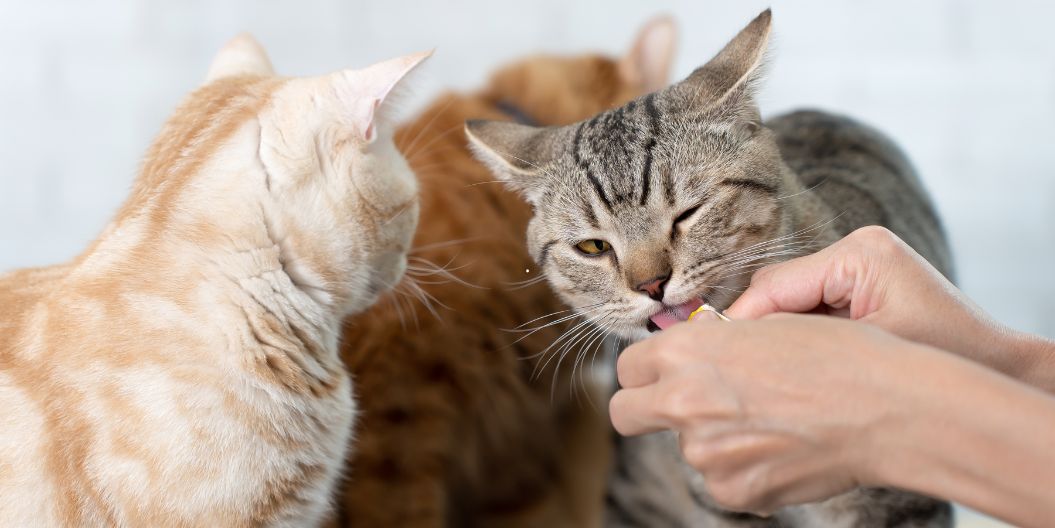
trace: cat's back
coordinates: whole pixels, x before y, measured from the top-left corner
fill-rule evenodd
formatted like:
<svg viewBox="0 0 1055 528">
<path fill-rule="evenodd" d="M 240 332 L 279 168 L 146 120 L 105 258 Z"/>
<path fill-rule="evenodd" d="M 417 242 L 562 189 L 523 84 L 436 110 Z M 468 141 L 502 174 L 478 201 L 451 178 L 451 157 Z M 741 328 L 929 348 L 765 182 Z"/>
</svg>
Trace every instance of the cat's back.
<svg viewBox="0 0 1055 528">
<path fill-rule="evenodd" d="M 778 116 L 767 121 L 766 126 L 773 131 L 784 161 L 798 176 L 804 187 L 828 205 L 836 218 L 832 223 L 842 236 L 857 228 L 868 225 L 882 225 L 894 232 L 950 278 L 954 269 L 948 243 L 935 208 L 918 174 L 902 150 L 888 137 L 876 129 L 848 117 L 815 110 L 802 110 Z M 794 206 L 795 196 L 784 197 Z"/>
</svg>

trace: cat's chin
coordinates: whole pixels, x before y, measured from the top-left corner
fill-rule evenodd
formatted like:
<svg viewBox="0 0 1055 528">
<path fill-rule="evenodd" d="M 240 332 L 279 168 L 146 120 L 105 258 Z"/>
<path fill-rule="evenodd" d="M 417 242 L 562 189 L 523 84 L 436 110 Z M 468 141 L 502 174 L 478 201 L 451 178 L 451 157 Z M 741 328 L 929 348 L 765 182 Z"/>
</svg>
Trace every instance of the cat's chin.
<svg viewBox="0 0 1055 528">
<path fill-rule="evenodd" d="M 634 329 L 629 328 L 615 332 L 611 332 L 610 336 L 625 343 L 630 344 L 645 340 L 652 335 L 649 331 L 642 326 L 642 327 Z"/>
</svg>

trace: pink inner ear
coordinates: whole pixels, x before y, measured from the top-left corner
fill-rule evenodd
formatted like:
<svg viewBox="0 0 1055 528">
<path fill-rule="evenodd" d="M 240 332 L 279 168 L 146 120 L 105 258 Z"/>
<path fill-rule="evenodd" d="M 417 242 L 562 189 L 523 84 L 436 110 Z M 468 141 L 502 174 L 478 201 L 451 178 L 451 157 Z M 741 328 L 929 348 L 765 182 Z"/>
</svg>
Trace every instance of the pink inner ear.
<svg viewBox="0 0 1055 528">
<path fill-rule="evenodd" d="M 377 135 L 377 122 L 382 111 L 382 105 L 393 89 L 407 74 L 432 53 L 430 51 L 400 57 L 372 65 L 362 70 L 348 70 L 341 73 L 342 82 L 350 82 L 351 92 L 357 96 L 352 109 L 354 121 L 361 132 L 363 139 L 367 142 L 373 141 Z"/>
<path fill-rule="evenodd" d="M 377 111 L 381 104 L 381 99 L 374 99 L 371 105 L 368 117 L 368 123 L 366 128 L 363 133 L 364 139 L 367 143 L 373 142 L 376 138 L 376 117 L 379 113 Z"/>
</svg>

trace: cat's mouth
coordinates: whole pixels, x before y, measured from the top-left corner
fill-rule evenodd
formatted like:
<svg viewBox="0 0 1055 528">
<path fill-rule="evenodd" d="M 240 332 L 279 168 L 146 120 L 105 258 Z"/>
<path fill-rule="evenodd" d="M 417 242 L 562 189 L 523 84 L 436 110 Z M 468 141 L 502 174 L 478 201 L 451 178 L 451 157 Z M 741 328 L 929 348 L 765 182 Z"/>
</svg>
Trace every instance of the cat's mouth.
<svg viewBox="0 0 1055 528">
<path fill-rule="evenodd" d="M 695 298 L 684 303 L 677 305 L 664 305 L 660 311 L 650 317 L 646 327 L 650 332 L 654 332 L 665 329 L 679 322 L 687 321 L 691 313 L 704 304 L 702 299 Z"/>
</svg>

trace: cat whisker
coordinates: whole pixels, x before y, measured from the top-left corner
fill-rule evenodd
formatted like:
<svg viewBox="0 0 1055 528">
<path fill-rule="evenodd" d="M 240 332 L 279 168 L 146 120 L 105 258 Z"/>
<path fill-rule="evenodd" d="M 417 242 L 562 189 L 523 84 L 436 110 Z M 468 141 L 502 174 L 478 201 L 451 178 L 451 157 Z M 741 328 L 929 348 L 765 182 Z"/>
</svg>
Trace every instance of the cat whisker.
<svg viewBox="0 0 1055 528">
<path fill-rule="evenodd" d="M 538 275 L 538 276 L 520 281 L 508 282 L 503 283 L 508 286 L 505 290 L 517 290 L 527 288 L 536 285 L 545 281 L 546 277 L 543 275 Z"/>
<path fill-rule="evenodd" d="M 579 384 L 591 407 L 595 407 L 591 397 L 584 376 L 586 370 L 586 357 L 591 354 L 590 371 L 593 372 L 594 368 L 593 360 L 599 347 L 603 344 L 605 340 L 610 334 L 607 323 L 609 316 L 595 322 L 600 331 L 582 346 L 580 353 L 576 358 L 575 364 L 573 364 L 571 389 L 574 394 L 574 386 L 575 369 L 578 368 L 579 372 Z"/>
<path fill-rule="evenodd" d="M 536 379 L 539 374 L 545 370 L 555 356 L 551 354 L 547 359 L 547 353 L 563 342 L 573 338 L 582 332 L 590 328 L 590 320 L 584 320 L 577 323 L 563 333 L 541 352 L 530 357 L 539 357 L 546 358 L 544 361 L 536 365 L 532 372 L 531 379 Z"/>
<path fill-rule="evenodd" d="M 482 237 L 470 237 L 468 238 L 458 239 L 446 241 L 427 244 L 415 247 L 410 250 L 410 254 L 420 253 L 419 252 L 442 248 L 460 244 L 482 240 Z"/>
<path fill-rule="evenodd" d="M 603 306 L 599 305 L 589 309 L 585 308 L 565 310 L 563 312 L 573 311 L 573 313 L 535 327 L 523 328 L 523 326 L 548 316 L 537 318 L 516 328 L 510 329 L 503 329 L 503 331 L 514 333 L 520 333 L 527 332 L 529 335 L 535 332 L 578 317 L 582 317 L 591 312 L 606 308 Z"/>
<path fill-rule="evenodd" d="M 433 116 L 418 132 L 411 141 L 404 149 L 402 146 L 397 145 L 398 150 L 403 153 L 404 157 L 408 158 L 414 153 L 413 148 L 417 143 L 431 127 L 434 123 L 442 114 L 446 113 L 457 99 L 456 97 L 451 97 L 449 101 L 438 111 Z"/>
<path fill-rule="evenodd" d="M 467 184 L 463 187 L 472 187 L 480 185 L 489 184 L 502 184 L 507 183 L 502 180 L 488 180 L 490 181 L 486 181 L 476 182 L 471 184 Z"/>
<path fill-rule="evenodd" d="M 392 294 L 388 296 L 388 300 L 396 311 L 398 319 L 399 319 L 401 328 L 405 331 L 407 330 L 407 326 L 401 303 L 401 297 L 394 289 Z"/>
<path fill-rule="evenodd" d="M 441 266 L 421 257 L 413 256 L 408 258 L 407 273 L 415 278 L 420 277 L 437 277 L 443 280 L 432 282 L 435 283 L 455 283 L 475 289 L 486 290 L 490 288 L 469 282 L 452 273 L 469 266 L 469 264 L 465 264 L 457 267 L 450 267 L 455 258 L 450 259 L 445 265 Z"/>
<path fill-rule="evenodd" d="M 407 287 L 411 290 L 411 294 L 438 320 L 441 320 L 440 315 L 434 306 L 434 304 L 448 310 L 453 310 L 451 307 L 440 301 L 434 296 L 424 289 L 414 281 L 406 282 Z"/>
<path fill-rule="evenodd" d="M 574 313 L 558 320 L 535 328 L 523 330 L 526 333 L 512 342 L 509 346 L 515 345 L 521 341 L 528 338 L 539 331 L 552 326 L 586 316 L 586 313 Z M 544 353 L 545 349 L 541 352 L 520 359 L 532 359 Z M 588 322 L 588 319 L 582 322 Z"/>
<path fill-rule="evenodd" d="M 408 158 L 408 162 L 415 171 L 419 169 L 414 164 L 419 159 L 428 155 L 434 154 L 455 152 L 453 153 L 460 153 L 464 148 L 461 144 L 447 145 L 441 143 L 430 149 L 424 148 L 420 151 L 415 153 L 411 158 Z M 437 139 L 442 139 L 442 136 L 438 136 L 423 147 L 428 147 L 434 144 Z M 457 127 L 446 131 L 446 135 L 461 129 L 461 127 Z M 442 165 L 446 165 L 446 161 L 440 161 L 436 164 Z"/>
<path fill-rule="evenodd" d="M 819 182 L 810 187 L 798 192 L 788 195 L 777 197 L 776 196 L 775 200 L 784 200 L 796 197 L 810 192 L 816 189 L 825 183 L 829 181 L 829 177 L 825 177 Z"/>
<path fill-rule="evenodd" d="M 405 212 L 410 209 L 410 204 L 406 205 L 389 218 L 385 220 L 382 224 L 382 226 L 386 226 L 400 217 Z"/>
<path fill-rule="evenodd" d="M 816 231 L 818 236 L 822 229 L 836 220 L 843 215 L 846 211 L 840 213 L 825 221 L 819 221 L 811 225 L 789 234 L 748 246 L 728 255 L 730 257 L 753 250 L 758 248 L 777 243 L 795 241 L 800 241 L 808 238 L 812 241 L 816 240 L 816 235 L 809 238 L 809 233 Z"/>
<path fill-rule="evenodd" d="M 506 157 L 515 159 L 521 162 L 531 166 L 537 169 L 544 174 L 552 178 L 558 177 L 553 173 L 547 169 L 536 164 L 532 162 L 506 152 L 501 152 L 491 146 L 492 150 L 494 150 L 501 155 Z"/>
<path fill-rule="evenodd" d="M 575 345 L 587 342 L 591 340 L 597 335 L 604 332 L 603 327 L 593 324 L 588 331 L 580 332 L 579 337 L 572 341 L 567 342 L 558 351 L 559 357 L 554 369 L 551 379 L 551 385 L 550 394 L 551 402 L 555 399 L 555 395 L 557 376 L 559 373 L 561 364 L 567 355 L 571 353 Z M 570 387 L 574 387 L 575 373 L 575 366 L 578 362 L 580 353 L 584 345 L 580 345 L 579 350 L 575 352 L 572 370 L 569 380 Z"/>
<path fill-rule="evenodd" d="M 577 345 L 585 342 L 591 339 L 600 332 L 604 332 L 604 327 L 596 325 L 596 320 L 587 320 L 588 325 L 576 332 L 574 336 L 565 340 L 564 344 L 554 351 L 546 362 L 542 367 L 543 372 L 549 363 L 554 357 L 558 358 L 551 379 L 551 400 L 553 400 L 555 395 L 556 382 L 560 367 L 564 359 L 573 349 Z M 600 320 L 607 318 L 614 312 L 608 311 L 600 316 Z M 569 382 L 574 384 L 574 366 Z"/>
<path fill-rule="evenodd" d="M 406 157 L 408 163 L 412 165 L 415 159 L 417 159 L 423 155 L 430 153 L 428 148 L 451 133 L 463 130 L 463 125 L 458 125 L 438 134 L 421 147 L 420 151 L 416 152 Z M 460 145 L 456 147 L 452 146 L 438 147 L 432 150 L 438 152 L 446 149 L 462 151 L 462 147 Z"/>
<path fill-rule="evenodd" d="M 561 314 L 577 310 L 576 308 L 567 308 L 567 309 L 555 311 L 535 318 L 522 324 L 517 326 L 516 329 L 520 329 L 537 321 L 560 314 Z M 581 311 L 589 310 L 604 305 L 603 301 L 578 308 Z"/>
</svg>

